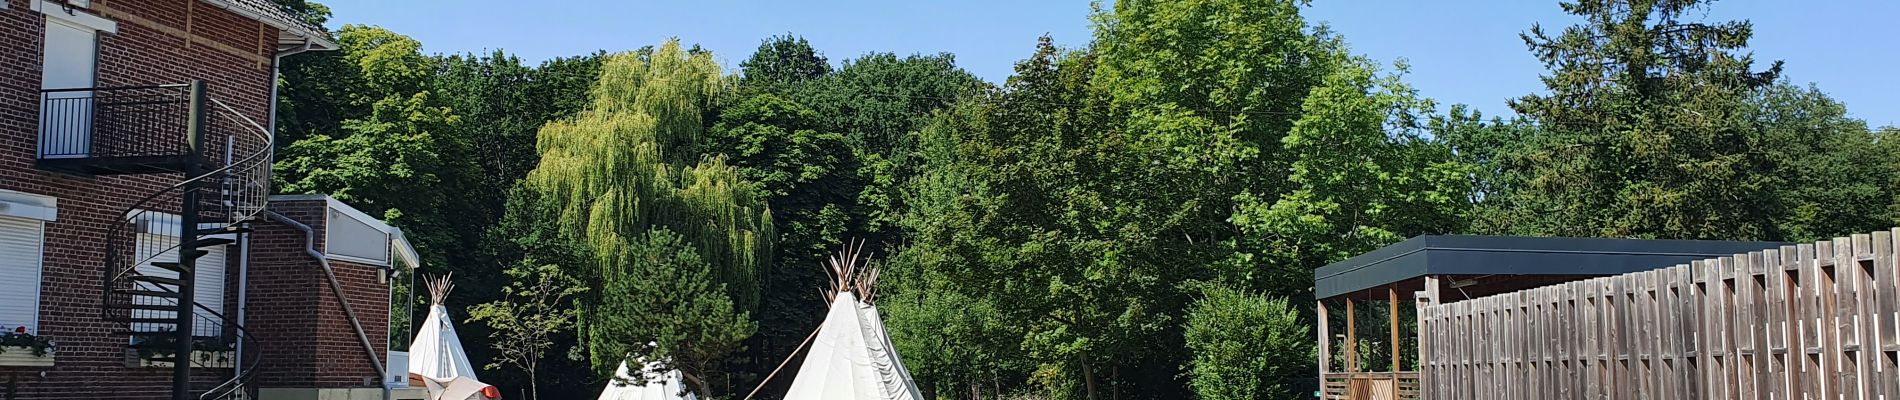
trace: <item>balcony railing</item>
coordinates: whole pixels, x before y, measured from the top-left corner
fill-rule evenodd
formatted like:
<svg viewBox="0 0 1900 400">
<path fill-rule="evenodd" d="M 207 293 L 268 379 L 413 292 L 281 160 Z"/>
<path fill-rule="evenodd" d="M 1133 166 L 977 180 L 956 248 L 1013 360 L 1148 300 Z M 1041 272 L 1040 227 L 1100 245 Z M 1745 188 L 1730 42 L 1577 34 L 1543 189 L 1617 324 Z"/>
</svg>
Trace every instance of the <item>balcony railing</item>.
<svg viewBox="0 0 1900 400">
<path fill-rule="evenodd" d="M 38 158 L 42 167 L 92 173 L 143 173 L 175 171 L 191 151 L 190 136 L 190 119 L 194 106 L 189 84 L 57 89 L 42 90 L 39 132 Z"/>
</svg>

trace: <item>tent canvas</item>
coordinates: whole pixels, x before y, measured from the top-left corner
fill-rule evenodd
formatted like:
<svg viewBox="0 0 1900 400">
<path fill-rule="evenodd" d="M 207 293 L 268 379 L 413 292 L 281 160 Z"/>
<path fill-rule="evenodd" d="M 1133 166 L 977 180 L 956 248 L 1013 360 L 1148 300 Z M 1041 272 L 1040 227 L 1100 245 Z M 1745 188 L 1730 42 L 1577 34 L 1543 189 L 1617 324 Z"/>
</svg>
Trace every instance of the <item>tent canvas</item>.
<svg viewBox="0 0 1900 400">
<path fill-rule="evenodd" d="M 834 281 L 830 308 L 784 399 L 791 400 L 844 399 L 859 400 L 923 400 L 910 374 L 896 353 L 877 309 L 870 301 L 873 297 L 872 288 L 878 276 L 876 269 L 860 270 L 858 261 L 861 257 L 848 249 L 830 260 Z"/>
<path fill-rule="evenodd" d="M 445 306 L 438 303 L 431 306 L 430 312 L 424 322 L 419 328 L 417 335 L 408 350 L 410 355 L 409 372 L 430 378 L 441 379 L 451 379 L 459 377 L 477 378 L 474 369 L 461 345 L 455 329 Z"/>
<path fill-rule="evenodd" d="M 461 344 L 444 302 L 453 285 L 449 281 L 450 277 L 445 276 L 427 281 L 432 302 L 429 315 L 418 328 L 417 333 L 408 350 L 410 359 L 408 372 L 412 381 L 420 380 L 429 390 L 431 399 L 441 400 L 481 399 L 486 398 L 481 392 L 490 385 L 480 382 Z"/>
<path fill-rule="evenodd" d="M 658 376 L 648 375 L 645 384 L 641 385 L 632 384 L 634 377 L 624 360 L 618 367 L 615 373 L 615 379 L 609 381 L 598 400 L 697 400 L 696 395 L 689 392 L 682 383 L 683 377 L 679 371 L 672 370 Z"/>
</svg>

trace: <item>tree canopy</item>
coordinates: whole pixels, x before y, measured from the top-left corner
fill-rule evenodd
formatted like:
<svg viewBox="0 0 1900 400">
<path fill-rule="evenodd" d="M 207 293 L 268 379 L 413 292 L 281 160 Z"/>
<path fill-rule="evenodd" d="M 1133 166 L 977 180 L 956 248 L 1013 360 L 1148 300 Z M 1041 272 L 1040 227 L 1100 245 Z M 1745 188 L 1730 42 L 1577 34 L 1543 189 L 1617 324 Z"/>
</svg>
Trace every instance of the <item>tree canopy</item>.
<svg viewBox="0 0 1900 400">
<path fill-rule="evenodd" d="M 557 57 L 532 66 L 506 51 L 428 56 L 416 40 L 376 26 L 345 25 L 335 33 L 342 50 L 287 58 L 278 110 L 279 192 L 328 193 L 404 228 L 432 271 L 468 280 L 451 302 L 479 308 L 498 330 L 472 324 L 465 339 L 473 357 L 521 366 L 491 378 L 508 388 L 541 386 L 551 398 L 591 397 L 619 362 L 682 370 L 703 398 L 733 396 L 764 383 L 768 399 L 789 383 L 765 380 L 823 318 L 821 260 L 842 243 L 863 238 L 884 269 L 879 302 L 896 348 L 931 398 L 1298 398 L 1315 390 L 1312 371 L 1312 269 L 1419 234 L 1474 234 L 1789 241 L 1812 240 L 1900 225 L 1900 128 L 1868 126 L 1818 85 L 1782 76 L 1782 62 L 1755 62 L 1750 22 L 1709 20 L 1709 0 L 1574 0 L 1556 5 L 1581 22 L 1557 29 L 1531 24 L 1519 38 L 1546 69 L 1541 86 L 1502 103 L 1515 113 L 1505 119 L 1438 102 L 1406 83 L 1406 61 L 1382 64 L 1353 52 L 1346 38 L 1303 17 L 1301 0 L 1122 1 L 1097 6 L 1086 43 L 1070 49 L 1024 38 L 1025 57 L 1004 82 L 986 82 L 960 68 L 954 55 L 869 52 L 833 60 L 796 33 L 771 36 L 727 70 L 712 53 L 677 39 L 630 51 Z M 280 0 L 294 15 L 320 24 L 329 9 L 304 0 Z M 1387 357 L 1391 346 L 1361 337 L 1361 355 Z M 513 318 L 523 309 L 552 318 Z"/>
</svg>

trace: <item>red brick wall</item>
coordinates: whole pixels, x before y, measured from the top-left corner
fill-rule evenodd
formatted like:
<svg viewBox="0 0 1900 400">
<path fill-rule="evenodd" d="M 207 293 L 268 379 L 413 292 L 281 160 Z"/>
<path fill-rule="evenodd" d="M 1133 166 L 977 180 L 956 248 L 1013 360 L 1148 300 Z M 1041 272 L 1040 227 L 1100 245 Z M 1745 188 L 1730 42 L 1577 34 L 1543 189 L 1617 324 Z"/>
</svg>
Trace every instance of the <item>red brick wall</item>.
<svg viewBox="0 0 1900 400">
<path fill-rule="evenodd" d="M 138 198 L 181 179 L 176 175 L 84 177 L 43 172 L 32 167 L 36 157 L 42 41 L 45 16 L 29 9 L 29 0 L 11 0 L 0 14 L 0 126 L 0 189 L 58 197 L 58 220 L 47 224 L 42 280 L 39 333 L 59 342 L 54 368 L 0 367 L 0 393 L 12 392 L 22 399 L 164 399 L 170 388 L 170 370 L 125 367 L 127 337 L 108 333 L 125 329 L 124 324 L 102 321 L 100 308 L 106 232 Z M 100 34 L 99 81 L 101 86 L 182 83 L 194 79 L 207 80 L 210 95 L 261 123 L 267 121 L 272 80 L 269 62 L 270 49 L 263 39 L 277 36 L 275 29 L 194 0 L 93 0 L 90 11 L 118 21 L 118 34 Z M 228 370 L 201 370 L 196 376 L 203 387 L 228 378 Z M 202 38 L 203 45 L 184 38 L 183 31 Z M 229 259 L 238 258 L 233 247 Z"/>
<path fill-rule="evenodd" d="M 364 379 L 378 377 L 373 364 L 387 355 L 390 285 L 378 281 L 378 267 L 334 260 L 330 264 L 375 351 L 375 361 L 363 351 L 361 342 L 317 261 L 305 252 L 307 244 L 304 232 L 289 225 L 270 221 L 258 224 L 253 234 L 250 288 L 249 327 L 259 336 L 262 349 L 273 361 L 267 365 L 259 387 L 315 387 L 328 388 L 378 386 L 377 379 L 365 386 Z M 323 200 L 277 201 L 270 205 L 274 211 L 311 227 L 316 235 L 318 249 L 322 249 L 327 208 Z"/>
</svg>

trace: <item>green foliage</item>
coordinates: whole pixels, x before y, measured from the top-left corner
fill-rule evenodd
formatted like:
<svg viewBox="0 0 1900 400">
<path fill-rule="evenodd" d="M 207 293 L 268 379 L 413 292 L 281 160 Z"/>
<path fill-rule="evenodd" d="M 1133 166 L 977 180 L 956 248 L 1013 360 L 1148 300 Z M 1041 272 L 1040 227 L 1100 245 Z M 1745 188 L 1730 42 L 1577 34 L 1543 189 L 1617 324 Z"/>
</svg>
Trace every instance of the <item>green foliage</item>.
<svg viewBox="0 0 1900 400">
<path fill-rule="evenodd" d="M 4 332 L 0 332 L 0 354 L 10 347 L 25 347 L 33 356 L 42 357 L 55 351 L 57 344 L 48 337 L 29 334 L 25 332 L 24 325 L 17 329 Z"/>
<path fill-rule="evenodd" d="M 714 282 L 712 266 L 698 255 L 686 238 L 665 229 L 649 230 L 613 253 L 615 267 L 601 271 L 600 302 L 587 313 L 585 333 L 596 371 L 610 372 L 622 361 L 631 366 L 648 365 L 651 372 L 679 369 L 702 398 L 709 398 L 721 372 L 718 368 L 722 359 L 740 349 L 740 342 L 750 336 L 757 328 L 744 311 L 738 310 L 722 286 Z"/>
<path fill-rule="evenodd" d="M 305 0 L 274 0 L 276 4 L 294 17 L 310 25 L 320 27 L 331 17 L 332 13 L 328 7 L 318 3 Z"/>
<path fill-rule="evenodd" d="M 1476 168 L 1488 172 L 1476 225 L 1481 232 L 1541 235 L 1743 240 L 1812 240 L 1882 228 L 1880 181 L 1890 173 L 1853 159 L 1871 156 L 1875 137 L 1863 122 L 1846 117 L 1843 106 L 1816 90 L 1776 82 L 1781 63 L 1757 71 L 1746 48 L 1753 29 L 1747 21 L 1703 22 L 1692 19 L 1705 14 L 1710 2 L 1689 0 L 1661 1 L 1594 0 L 1565 4 L 1564 9 L 1587 20 L 1553 35 L 1536 25 L 1522 38 L 1552 71 L 1543 79 L 1548 93 L 1525 96 L 1509 103 L 1525 120 L 1508 129 L 1467 131 L 1452 140 L 1462 153 L 1480 155 Z"/>
<path fill-rule="evenodd" d="M 758 307 L 761 277 L 773 251 L 773 221 L 757 186 L 741 179 L 740 171 L 719 157 L 708 157 L 691 166 L 695 144 L 703 139 L 705 108 L 722 88 L 719 69 L 708 53 L 688 54 L 673 40 L 643 58 L 632 54 L 610 55 L 602 63 L 600 79 L 588 107 L 571 119 L 548 123 L 539 132 L 540 161 L 518 192 L 541 204 L 522 204 L 519 209 L 551 222 L 554 233 L 546 239 L 574 241 L 582 265 L 574 275 L 594 285 L 594 294 L 582 301 L 584 338 L 596 371 L 609 370 L 622 359 L 647 359 L 679 367 L 696 380 L 705 375 L 755 329 L 746 315 Z M 702 381 L 692 385 L 710 391 Z"/>
<path fill-rule="evenodd" d="M 538 265 L 530 259 L 509 268 L 504 272 L 512 282 L 502 289 L 503 299 L 492 302 L 479 304 L 469 309 L 470 320 L 481 322 L 493 330 L 489 336 L 490 346 L 501 354 L 484 368 L 498 371 L 505 365 L 513 365 L 529 374 L 532 398 L 538 398 L 538 381 L 534 378 L 547 352 L 555 346 L 558 335 L 574 326 L 578 313 L 571 305 L 572 298 L 586 291 L 586 287 L 577 279 L 564 273 L 557 265 Z"/>
<path fill-rule="evenodd" d="M 709 53 L 674 42 L 626 53 L 557 58 L 532 68 L 504 52 L 424 57 L 419 42 L 378 28 L 348 25 L 338 33 L 343 50 L 286 59 L 279 111 L 282 191 L 331 193 L 407 229 L 432 268 L 456 269 L 476 288 L 456 295 L 496 320 L 533 304 L 504 297 L 549 269 L 583 283 L 572 305 L 532 305 L 555 315 L 580 312 L 579 329 L 537 339 L 590 356 L 538 357 L 565 398 L 622 360 L 655 360 L 685 371 L 701 394 L 751 386 L 808 334 L 822 316 L 822 272 L 810 265 L 850 237 L 870 239 L 872 253 L 889 253 L 879 300 L 895 345 L 930 397 L 971 398 L 1028 393 L 1041 398 L 1290 398 L 1305 392 L 1312 359 L 1308 342 L 1312 269 L 1412 235 L 1439 233 L 1810 240 L 1900 224 L 1900 129 L 1871 129 L 1818 88 L 1778 81 L 1779 64 L 1757 70 L 1745 49 L 1753 29 L 1745 22 L 1700 23 L 1707 0 L 1580 0 L 1563 6 L 1585 22 L 1551 34 L 1536 26 L 1522 38 L 1550 70 L 1541 93 L 1513 100 L 1514 119 L 1488 118 L 1456 104 L 1445 111 L 1401 81 L 1405 65 L 1387 73 L 1347 49 L 1342 38 L 1301 18 L 1298 0 L 1121 1 L 1094 13 L 1094 41 L 1079 49 L 1056 49 L 1046 37 L 1001 88 L 957 68 L 953 56 L 872 53 L 832 66 L 807 40 L 790 34 L 765 39 L 734 76 L 724 75 Z M 1391 345 L 1369 336 L 1358 343 L 1363 363 L 1383 365 Z M 328 18 L 322 6 L 283 0 L 304 18 Z M 471 350 L 487 349 L 485 326 L 471 326 Z M 1359 322 L 1362 331 L 1384 329 L 1373 306 Z M 505 348 L 520 330 L 501 330 L 489 339 Z"/>
<path fill-rule="evenodd" d="M 835 72 L 805 39 L 788 34 L 769 38 L 743 63 L 738 88 L 718 100 L 718 116 L 706 142 L 705 154 L 724 154 L 748 181 L 759 184 L 770 206 L 779 235 L 771 263 L 779 267 L 766 272 L 762 305 L 757 315 L 762 324 L 759 340 L 751 344 L 754 357 L 764 361 L 748 366 L 756 376 L 766 375 L 777 359 L 791 353 L 822 317 L 824 301 L 813 288 L 824 287 L 822 269 L 806 268 L 852 237 L 871 240 L 869 251 L 876 253 L 900 239 L 893 223 L 902 208 L 896 189 L 913 171 L 908 161 L 915 146 L 908 138 L 931 113 L 984 86 L 980 80 L 956 67 L 948 55 L 902 57 L 880 53 L 847 61 Z"/>
<path fill-rule="evenodd" d="M 1313 390 L 1309 376 L 1315 369 L 1311 327 L 1286 299 L 1268 297 L 1219 286 L 1204 289 L 1201 299 L 1190 306 L 1185 323 L 1185 340 L 1192 357 L 1186 369 L 1191 378 L 1190 384 L 1197 398 L 1206 400 L 1291 399 Z"/>
<path fill-rule="evenodd" d="M 805 39 L 788 33 L 783 36 L 775 36 L 765 39 L 752 56 L 740 64 L 742 85 L 771 87 L 791 84 L 822 77 L 832 72 L 825 57 L 817 53 Z"/>
<path fill-rule="evenodd" d="M 1511 101 L 1511 107 L 1541 128 L 1525 139 L 1533 147 L 1513 161 L 1528 170 L 1525 183 L 1513 199 L 1513 231 L 1568 236 L 1640 237 L 1695 239 L 1774 239 L 1786 236 L 1773 224 L 1772 192 L 1765 179 L 1774 168 L 1756 154 L 1771 150 L 1738 115 L 1751 93 L 1771 83 L 1780 71 L 1779 63 L 1762 72 L 1752 71 L 1752 59 L 1741 50 L 1753 32 L 1746 20 L 1708 24 L 1683 20 L 1702 13 L 1707 1 L 1687 0 L 1642 1 L 1588 0 L 1564 5 L 1565 10 L 1588 21 L 1553 36 L 1536 25 L 1522 38 L 1552 71 L 1543 79 L 1549 94 L 1533 94 Z"/>
<path fill-rule="evenodd" d="M 1369 61 L 1350 56 L 1306 96 L 1301 116 L 1283 139 L 1279 154 L 1290 161 L 1291 174 L 1285 180 L 1291 192 L 1271 201 L 1249 190 L 1237 196 L 1232 223 L 1244 233 L 1239 240 L 1243 249 L 1261 249 L 1256 253 L 1239 253 L 1233 270 L 1221 275 L 1247 287 L 1268 289 L 1270 293 L 1301 294 L 1310 286 L 1311 269 L 1399 241 L 1412 234 L 1458 232 L 1468 205 L 1470 167 L 1455 160 L 1448 146 L 1424 138 L 1421 115 L 1431 113 L 1431 104 L 1393 76 L 1378 77 Z"/>
</svg>

